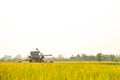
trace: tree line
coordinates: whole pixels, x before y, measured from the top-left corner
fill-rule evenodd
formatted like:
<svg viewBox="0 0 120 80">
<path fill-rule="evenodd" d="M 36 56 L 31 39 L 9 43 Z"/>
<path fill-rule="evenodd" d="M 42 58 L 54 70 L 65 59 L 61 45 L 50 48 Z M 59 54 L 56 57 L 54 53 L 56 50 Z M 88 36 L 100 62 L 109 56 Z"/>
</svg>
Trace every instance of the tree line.
<svg viewBox="0 0 120 80">
<path fill-rule="evenodd" d="M 70 60 L 77 61 L 117 61 L 115 62 L 120 61 L 120 55 L 109 54 L 111 55 L 99 53 L 96 55 L 88 55 L 84 54 L 80 55 L 78 54 L 75 56 L 70 57 Z"/>
<path fill-rule="evenodd" d="M 12 62 L 21 61 L 26 59 L 28 58 L 21 58 L 23 57 L 19 54 L 20 55 L 16 55 L 16 56 L 12 58 L 12 56 L 8 55 L 4 55 L 4 57 L 0 58 L 0 62 Z"/>
<path fill-rule="evenodd" d="M 120 61 L 120 55 L 108 54 L 110 55 L 106 54 L 98 53 L 97 55 L 93 55 L 81 54 L 82 55 L 78 54 L 74 56 L 75 55 L 70 55 L 72 56 L 68 58 L 64 58 L 64 56 L 60 55 L 57 57 L 44 58 L 47 60 L 54 61 L 113 61 L 117 62 Z M 7 55 L 3 56 L 5 57 L 0 58 L 0 62 L 8 62 L 21 61 L 28 61 L 28 58 L 26 57 L 23 58 L 20 54 L 18 55 L 16 55 L 16 56 L 12 58 L 11 56 Z"/>
<path fill-rule="evenodd" d="M 74 56 L 73 54 L 71 57 L 67 58 L 62 57 L 54 58 L 54 60 L 59 61 L 100 61 L 98 62 L 103 61 L 113 61 L 117 62 L 120 61 L 120 55 L 108 54 L 110 55 L 106 54 L 99 53 L 96 55 L 92 55 L 80 54 L 82 55 L 78 54 Z"/>
</svg>

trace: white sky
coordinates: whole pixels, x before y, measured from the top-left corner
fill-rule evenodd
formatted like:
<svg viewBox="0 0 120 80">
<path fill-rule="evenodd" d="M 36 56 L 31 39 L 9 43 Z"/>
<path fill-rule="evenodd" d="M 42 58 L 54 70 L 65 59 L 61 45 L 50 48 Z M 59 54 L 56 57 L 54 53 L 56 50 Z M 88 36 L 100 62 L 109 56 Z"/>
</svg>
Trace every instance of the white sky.
<svg viewBox="0 0 120 80">
<path fill-rule="evenodd" d="M 47 54 L 53 54 L 53 56 L 57 56 L 57 55 L 61 54 L 64 56 L 68 56 L 85 53 L 88 54 L 95 54 L 95 56 L 98 52 L 102 52 L 106 54 L 120 54 L 120 0 L 0 0 L 0 56 L 2 56 L 6 54 L 14 56 L 15 55 L 20 54 L 24 56 L 27 56 L 31 50 L 35 50 L 35 48 L 39 48 L 42 53 Z"/>
</svg>

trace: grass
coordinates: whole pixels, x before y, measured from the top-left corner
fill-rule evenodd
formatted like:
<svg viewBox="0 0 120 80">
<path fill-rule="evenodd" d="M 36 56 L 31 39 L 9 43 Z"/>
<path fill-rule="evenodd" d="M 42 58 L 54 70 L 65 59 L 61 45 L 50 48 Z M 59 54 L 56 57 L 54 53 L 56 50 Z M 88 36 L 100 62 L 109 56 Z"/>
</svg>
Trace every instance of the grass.
<svg viewBox="0 0 120 80">
<path fill-rule="evenodd" d="M 0 80 L 120 80 L 120 64 L 118 63 L 104 62 L 100 63 L 96 62 L 66 62 L 48 63 L 6 63 L 8 62 L 4 63 L 0 63 Z"/>
</svg>

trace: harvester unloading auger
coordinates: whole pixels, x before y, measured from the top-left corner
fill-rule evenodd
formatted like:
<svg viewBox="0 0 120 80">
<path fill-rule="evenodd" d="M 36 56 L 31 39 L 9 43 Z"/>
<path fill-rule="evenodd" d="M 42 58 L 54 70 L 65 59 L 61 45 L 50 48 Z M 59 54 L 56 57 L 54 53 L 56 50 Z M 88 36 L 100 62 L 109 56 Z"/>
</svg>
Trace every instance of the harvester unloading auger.
<svg viewBox="0 0 120 80">
<path fill-rule="evenodd" d="M 46 62 L 44 60 L 45 56 L 53 56 L 51 54 L 47 55 L 43 55 L 43 53 L 41 53 L 38 49 L 37 47 L 36 50 L 37 51 L 32 51 L 30 52 L 30 56 L 28 56 L 29 60 L 29 62 Z M 54 61 L 49 61 L 52 62 Z"/>
</svg>

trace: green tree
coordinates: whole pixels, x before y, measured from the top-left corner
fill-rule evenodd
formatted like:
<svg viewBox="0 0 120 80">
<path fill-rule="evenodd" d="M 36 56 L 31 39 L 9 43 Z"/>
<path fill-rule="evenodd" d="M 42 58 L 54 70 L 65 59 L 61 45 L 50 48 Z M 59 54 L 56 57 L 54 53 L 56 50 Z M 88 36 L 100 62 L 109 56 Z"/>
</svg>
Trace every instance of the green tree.
<svg viewBox="0 0 120 80">
<path fill-rule="evenodd" d="M 19 54 L 20 55 L 16 55 L 13 59 L 13 61 L 21 61 L 22 60 L 22 56 Z"/>
<path fill-rule="evenodd" d="M 77 53 L 76 60 L 79 61 L 81 60 L 81 56 L 78 54 Z"/>
<path fill-rule="evenodd" d="M 6 55 L 0 59 L 1 62 L 8 62 L 12 61 L 12 57 L 8 55 Z"/>
<path fill-rule="evenodd" d="M 71 61 L 75 61 L 75 58 L 72 53 L 72 56 L 70 58 Z"/>
<path fill-rule="evenodd" d="M 98 53 L 96 56 L 97 60 L 98 61 L 102 61 L 102 53 Z"/>
<path fill-rule="evenodd" d="M 81 53 L 82 60 L 88 60 L 88 56 L 84 53 L 82 55 Z"/>
<path fill-rule="evenodd" d="M 116 59 L 115 55 L 111 54 L 110 57 L 111 57 L 111 61 L 115 61 Z"/>
</svg>

